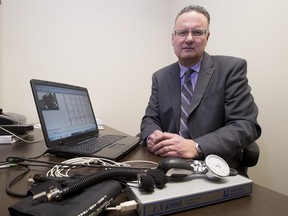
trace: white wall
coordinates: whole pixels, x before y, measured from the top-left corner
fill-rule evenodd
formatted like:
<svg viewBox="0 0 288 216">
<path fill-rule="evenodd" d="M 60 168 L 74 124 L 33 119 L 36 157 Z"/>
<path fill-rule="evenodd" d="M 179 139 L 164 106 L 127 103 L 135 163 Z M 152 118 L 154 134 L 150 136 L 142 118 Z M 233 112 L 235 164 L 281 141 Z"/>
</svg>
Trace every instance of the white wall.
<svg viewBox="0 0 288 216">
<path fill-rule="evenodd" d="M 2 63 L 2 5 L 0 5 L 0 108 L 4 107 L 3 106 L 3 98 L 2 100 L 3 94 L 3 80 L 2 76 L 3 72 Z"/>
<path fill-rule="evenodd" d="M 29 84 L 31 78 L 45 79 L 86 86 L 90 92 L 96 115 L 103 120 L 106 124 L 130 134 L 136 134 L 139 130 L 139 125 L 150 94 L 151 76 L 155 70 L 176 60 L 171 45 L 171 32 L 176 14 L 185 6 L 189 4 L 200 4 L 207 8 L 211 16 L 211 34 L 207 49 L 210 54 L 221 54 L 239 56 L 248 60 L 248 75 L 253 94 L 260 110 L 259 121 L 264 132 L 258 141 L 261 151 L 260 159 L 257 166 L 250 169 L 249 174 L 254 182 L 284 194 L 288 195 L 287 181 L 288 177 L 286 156 L 288 147 L 285 134 L 288 120 L 288 98 L 286 94 L 288 90 L 286 83 L 288 76 L 286 68 L 286 52 L 288 48 L 288 31 L 287 18 L 288 2 L 284 0 L 276 0 L 272 2 L 256 0 L 247 1 L 211 0 L 204 1 L 172 0 L 168 1 L 162 0 L 107 0 L 103 1 L 85 0 L 2 0 L 3 80 L 2 93 L 4 109 L 11 112 L 17 112 L 27 115 L 29 121 L 34 122 L 38 121 Z M 107 85 L 111 83 L 114 89 Z"/>
<path fill-rule="evenodd" d="M 10 112 L 19 112 L 25 114 L 32 123 L 38 120 L 29 84 L 31 78 L 45 79 L 85 86 L 89 89 L 96 115 L 108 125 L 116 128 L 120 128 L 125 132 L 133 135 L 138 133 L 140 122 L 147 104 L 150 91 L 151 73 L 167 63 L 170 36 L 168 32 L 168 24 L 166 20 L 168 16 L 168 7 L 163 1 L 143 0 L 126 0 L 122 1 L 112 0 L 103 1 L 85 0 L 3 0 L 3 50 L 4 108 Z M 19 102 L 19 96 L 23 99 Z"/>
</svg>

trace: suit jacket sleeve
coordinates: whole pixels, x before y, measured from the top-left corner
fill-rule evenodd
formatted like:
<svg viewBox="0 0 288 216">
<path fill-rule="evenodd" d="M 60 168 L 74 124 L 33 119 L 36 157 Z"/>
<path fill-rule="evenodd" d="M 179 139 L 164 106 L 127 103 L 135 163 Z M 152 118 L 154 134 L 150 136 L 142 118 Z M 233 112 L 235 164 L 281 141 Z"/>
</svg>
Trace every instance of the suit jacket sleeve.
<svg viewBox="0 0 288 216">
<path fill-rule="evenodd" d="M 161 69 L 153 74 L 152 78 L 152 82 L 151 95 L 143 118 L 141 124 L 141 136 L 142 140 L 146 140 L 146 138 L 156 130 L 159 130 L 165 132 L 177 133 L 177 127 L 179 130 L 180 106 L 180 86 L 179 67 L 177 62 L 173 64 Z"/>
<path fill-rule="evenodd" d="M 248 83 L 247 74 L 247 62 L 243 59 L 233 57 L 221 56 L 213 56 L 210 60 L 209 55 L 203 63 L 203 68 L 202 73 L 197 81 L 196 87 L 198 87 L 196 94 L 199 95 L 199 103 L 192 112 L 189 119 L 189 128 L 193 134 L 193 139 L 200 144 L 205 155 L 216 154 L 222 157 L 232 166 L 237 166 L 237 163 L 242 160 L 242 150 L 261 136 L 261 129 L 257 121 L 258 110 L 251 92 L 251 88 Z M 206 89 L 202 84 L 207 84 Z M 199 89 L 201 89 L 199 94 Z"/>
</svg>

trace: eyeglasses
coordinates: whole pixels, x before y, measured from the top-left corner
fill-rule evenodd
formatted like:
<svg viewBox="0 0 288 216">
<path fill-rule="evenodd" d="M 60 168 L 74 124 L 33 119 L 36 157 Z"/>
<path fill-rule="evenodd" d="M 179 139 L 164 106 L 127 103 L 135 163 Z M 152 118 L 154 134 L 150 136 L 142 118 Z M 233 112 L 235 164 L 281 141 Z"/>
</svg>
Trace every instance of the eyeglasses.
<svg viewBox="0 0 288 216">
<path fill-rule="evenodd" d="M 175 35 L 180 38 L 186 38 L 190 33 L 191 31 L 191 33 L 194 39 L 195 38 L 199 38 L 206 34 L 207 32 L 207 30 L 197 29 L 193 29 L 192 31 L 186 30 L 175 30 Z"/>
</svg>

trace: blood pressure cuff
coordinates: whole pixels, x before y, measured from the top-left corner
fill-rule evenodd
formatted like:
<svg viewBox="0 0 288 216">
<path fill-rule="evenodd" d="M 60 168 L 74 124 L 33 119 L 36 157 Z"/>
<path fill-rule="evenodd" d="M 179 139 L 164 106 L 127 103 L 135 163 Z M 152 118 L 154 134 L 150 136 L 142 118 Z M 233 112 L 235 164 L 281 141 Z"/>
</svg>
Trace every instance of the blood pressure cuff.
<svg viewBox="0 0 288 216">
<path fill-rule="evenodd" d="M 9 207 L 8 209 L 11 216 L 54 216 L 58 215 L 73 216 L 77 216 L 81 215 L 82 216 L 97 215 L 109 205 L 113 199 L 117 197 L 121 193 L 122 189 L 121 185 L 118 181 L 110 180 L 99 183 L 84 190 L 79 194 L 65 199 L 60 201 L 46 202 L 35 202 L 32 195 L 25 198 L 19 202 Z"/>
</svg>

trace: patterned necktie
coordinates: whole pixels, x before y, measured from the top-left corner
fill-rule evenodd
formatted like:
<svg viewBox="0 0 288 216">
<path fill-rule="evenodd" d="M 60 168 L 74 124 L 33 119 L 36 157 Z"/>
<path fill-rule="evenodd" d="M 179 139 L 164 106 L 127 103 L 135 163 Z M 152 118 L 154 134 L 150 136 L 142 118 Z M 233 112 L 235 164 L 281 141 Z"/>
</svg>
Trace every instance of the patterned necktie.
<svg viewBox="0 0 288 216">
<path fill-rule="evenodd" d="M 195 71 L 191 69 L 185 72 L 185 74 L 184 81 L 181 90 L 181 108 L 180 127 L 179 132 L 180 136 L 181 136 L 185 138 L 189 138 L 188 128 L 187 125 L 187 121 L 189 113 L 191 103 L 193 94 L 193 87 L 191 79 L 191 74 Z"/>
</svg>

